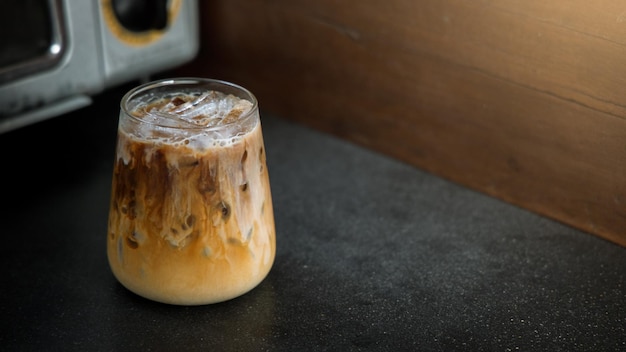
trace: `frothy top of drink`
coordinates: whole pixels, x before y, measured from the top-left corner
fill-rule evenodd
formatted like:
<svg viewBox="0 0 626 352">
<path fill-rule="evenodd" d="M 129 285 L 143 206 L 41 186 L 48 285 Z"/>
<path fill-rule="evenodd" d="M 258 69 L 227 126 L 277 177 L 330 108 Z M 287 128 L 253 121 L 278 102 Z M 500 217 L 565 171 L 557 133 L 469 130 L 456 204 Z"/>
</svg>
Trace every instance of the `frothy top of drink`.
<svg viewBox="0 0 626 352">
<path fill-rule="evenodd" d="M 257 122 L 254 114 L 256 106 L 250 101 L 233 95 L 211 90 L 212 91 L 172 94 L 156 97 L 152 95 L 147 95 L 128 102 L 127 111 L 133 117 L 121 120 L 120 128 L 136 139 L 141 139 L 155 143 L 183 145 L 198 149 L 205 149 L 209 147 L 224 146 L 237 142 L 244 135 L 253 129 Z"/>
</svg>

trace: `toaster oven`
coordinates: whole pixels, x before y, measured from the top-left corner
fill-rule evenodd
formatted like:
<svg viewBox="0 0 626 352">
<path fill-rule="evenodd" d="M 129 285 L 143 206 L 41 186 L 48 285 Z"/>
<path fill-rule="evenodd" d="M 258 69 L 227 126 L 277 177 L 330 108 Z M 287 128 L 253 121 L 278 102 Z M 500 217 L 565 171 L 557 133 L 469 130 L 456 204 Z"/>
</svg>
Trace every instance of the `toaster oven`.
<svg viewBox="0 0 626 352">
<path fill-rule="evenodd" d="M 138 79 L 146 78 L 150 75 L 182 64 L 194 58 L 197 53 L 199 44 L 198 23 L 198 5 L 196 0 L 5 0 L 0 17 L 0 133 L 5 132 L 46 119 L 89 105 L 94 95 L 112 86 Z"/>
</svg>

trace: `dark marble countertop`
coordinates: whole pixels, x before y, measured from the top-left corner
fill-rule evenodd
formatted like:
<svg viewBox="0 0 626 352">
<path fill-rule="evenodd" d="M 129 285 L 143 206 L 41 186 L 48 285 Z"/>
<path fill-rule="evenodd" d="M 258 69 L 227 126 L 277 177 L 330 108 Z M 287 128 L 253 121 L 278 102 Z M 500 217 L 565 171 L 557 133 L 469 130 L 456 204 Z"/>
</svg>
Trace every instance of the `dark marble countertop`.
<svg viewBox="0 0 626 352">
<path fill-rule="evenodd" d="M 106 258 L 105 242 L 110 185 L 119 100 L 128 87 L 123 86 L 96 97 L 91 107 L 1 135 L 3 192 L 1 217 L 3 285 L 0 292 L 2 320 L 0 342 L 3 351 L 353 351 L 365 350 L 476 351 L 626 351 L 626 248 L 452 183 L 395 160 L 275 116 L 261 113 L 273 196 L 277 233 L 277 256 L 271 273 L 259 286 L 244 296 L 219 304 L 190 307 L 170 306 L 145 300 L 124 289 L 111 274 Z"/>
</svg>

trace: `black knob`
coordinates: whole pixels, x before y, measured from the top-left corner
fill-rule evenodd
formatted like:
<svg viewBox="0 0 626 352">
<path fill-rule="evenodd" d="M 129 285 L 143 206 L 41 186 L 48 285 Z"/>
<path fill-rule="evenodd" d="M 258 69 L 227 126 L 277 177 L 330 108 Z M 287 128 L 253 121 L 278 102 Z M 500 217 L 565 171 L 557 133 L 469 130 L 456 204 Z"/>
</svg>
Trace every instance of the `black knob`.
<svg viewBox="0 0 626 352">
<path fill-rule="evenodd" d="M 167 4 L 168 0 L 111 0 L 113 11 L 121 25 L 127 29 L 134 32 L 141 32 L 151 30 L 161 30 L 166 28 L 168 18 L 167 14 L 168 10 Z"/>
</svg>

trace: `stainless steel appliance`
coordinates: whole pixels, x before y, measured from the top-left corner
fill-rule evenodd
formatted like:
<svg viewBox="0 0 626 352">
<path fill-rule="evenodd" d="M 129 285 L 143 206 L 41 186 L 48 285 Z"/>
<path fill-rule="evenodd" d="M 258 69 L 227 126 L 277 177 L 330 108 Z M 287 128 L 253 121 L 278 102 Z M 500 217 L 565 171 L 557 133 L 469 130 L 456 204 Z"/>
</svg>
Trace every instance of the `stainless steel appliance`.
<svg viewBox="0 0 626 352">
<path fill-rule="evenodd" d="M 0 13 L 0 133 L 8 131 L 71 111 L 90 104 L 92 96 L 109 87 L 136 79 L 146 78 L 150 75 L 184 63 L 195 57 L 199 44 L 198 21 L 199 21 L 197 0 L 4 0 L 3 9 Z"/>
</svg>

